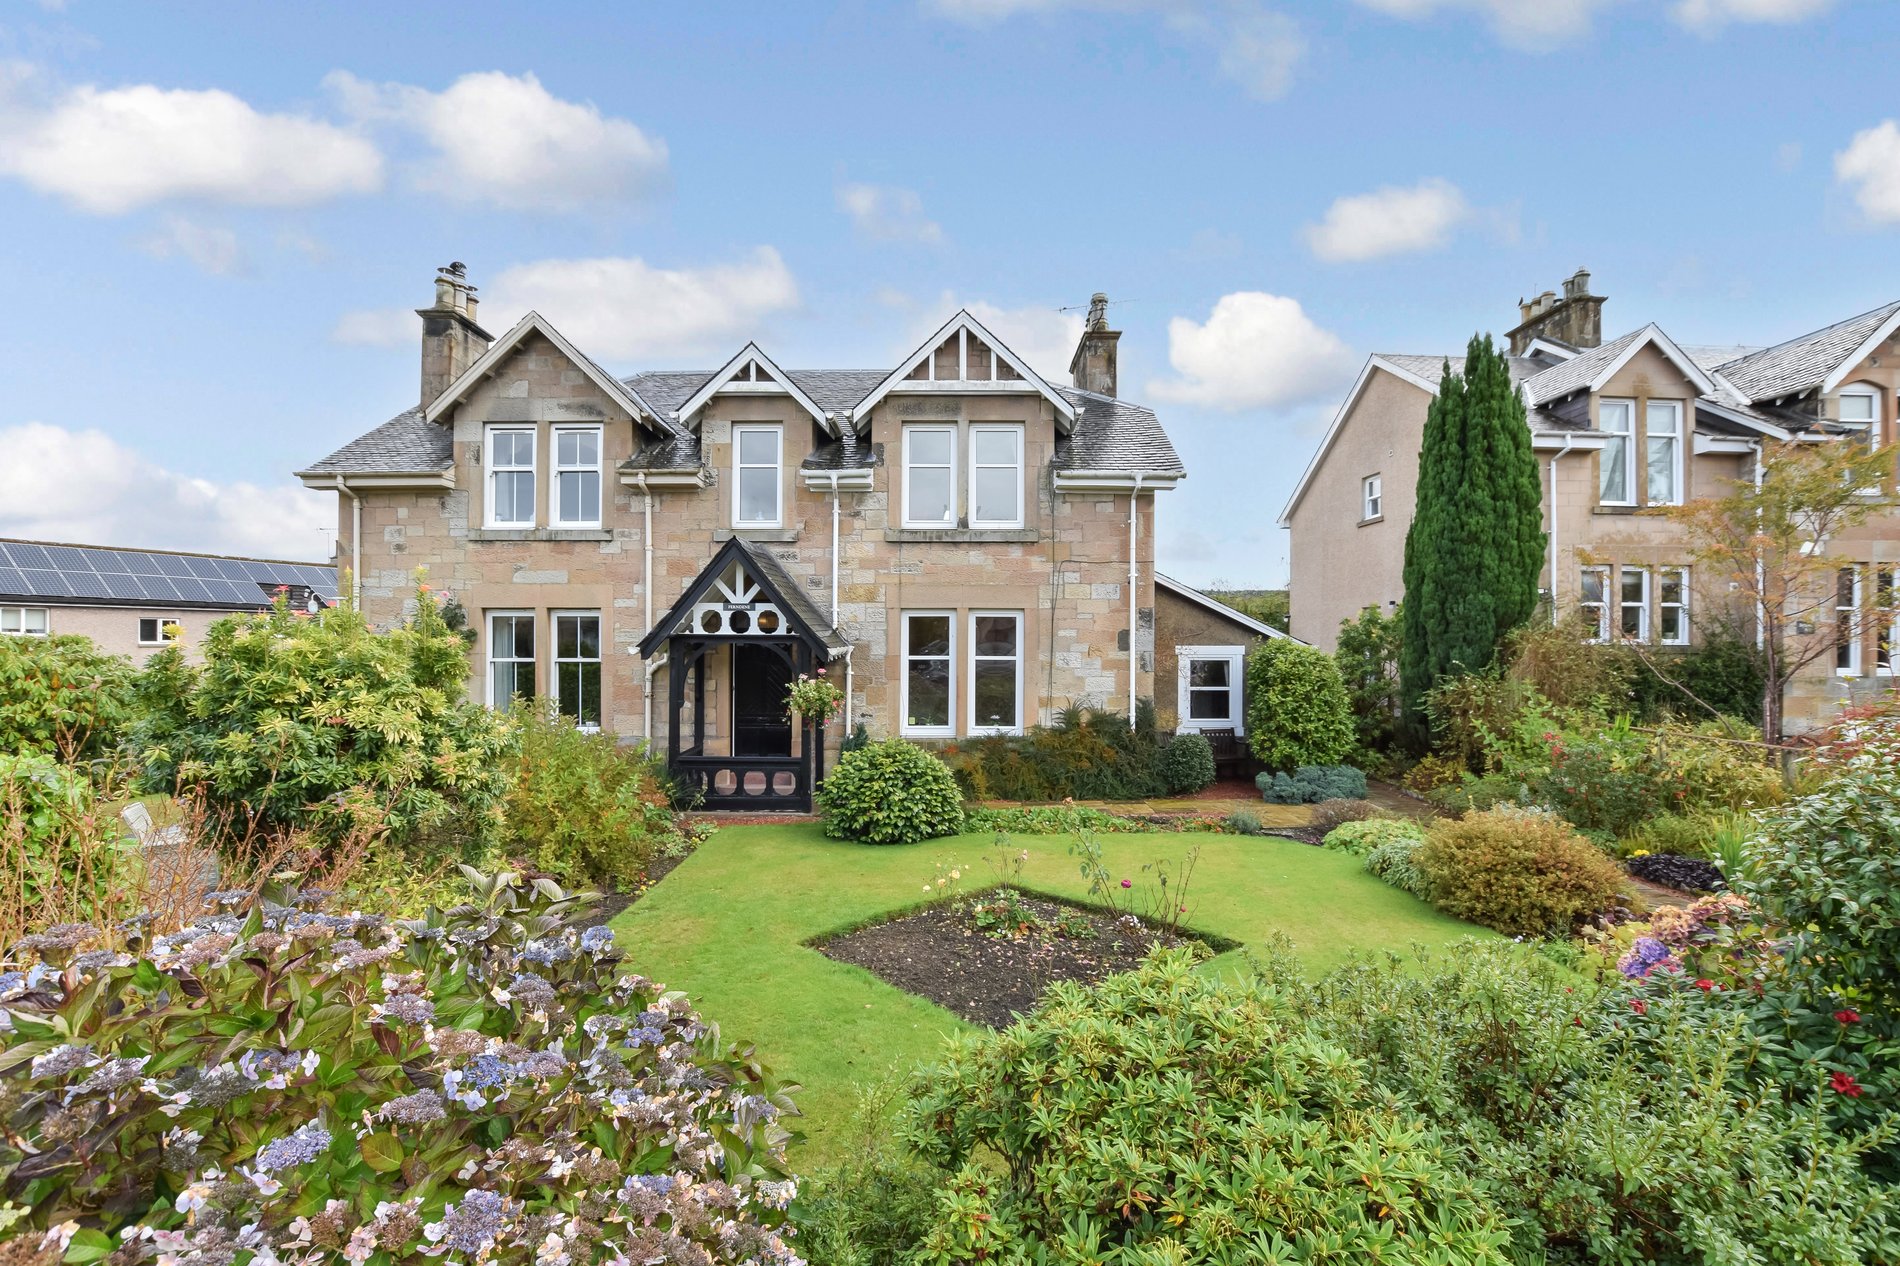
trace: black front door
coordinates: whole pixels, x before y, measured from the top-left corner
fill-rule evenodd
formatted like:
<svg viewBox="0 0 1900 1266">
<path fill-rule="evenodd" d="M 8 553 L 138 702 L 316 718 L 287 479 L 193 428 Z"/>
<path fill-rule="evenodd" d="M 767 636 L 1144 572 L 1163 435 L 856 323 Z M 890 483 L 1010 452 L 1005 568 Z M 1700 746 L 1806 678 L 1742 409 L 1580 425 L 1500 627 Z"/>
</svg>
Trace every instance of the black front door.
<svg viewBox="0 0 1900 1266">
<path fill-rule="evenodd" d="M 734 756 L 791 756 L 792 728 L 786 700 L 793 674 L 788 660 L 773 648 L 735 643 L 732 647 L 733 716 Z"/>
</svg>

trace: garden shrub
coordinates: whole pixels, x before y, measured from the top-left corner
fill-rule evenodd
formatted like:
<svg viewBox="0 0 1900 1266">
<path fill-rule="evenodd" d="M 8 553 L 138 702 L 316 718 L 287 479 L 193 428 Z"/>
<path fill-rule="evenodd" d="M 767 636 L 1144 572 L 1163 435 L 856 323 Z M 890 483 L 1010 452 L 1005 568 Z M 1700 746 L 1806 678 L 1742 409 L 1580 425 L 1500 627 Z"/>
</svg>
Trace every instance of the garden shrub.
<svg viewBox="0 0 1900 1266">
<path fill-rule="evenodd" d="M 1737 727 L 1714 720 L 1694 724 L 1666 723 L 1647 739 L 1651 757 L 1662 770 L 1662 778 L 1680 787 L 1683 810 L 1702 813 L 1734 812 L 1778 804 L 1788 797 L 1781 772 L 1771 753 L 1733 740 L 1737 735 Z"/>
<path fill-rule="evenodd" d="M 1138 800 L 1167 794 L 1169 789 L 1160 772 L 1161 750 L 1153 730 L 1140 723 L 1131 728 L 1125 715 L 1076 707 L 1064 708 L 1055 726 L 1036 728 L 1022 736 L 990 736 L 946 745 L 940 753 L 969 800 L 997 799 L 1036 802 L 1068 799 Z"/>
<path fill-rule="evenodd" d="M 321 912 L 321 894 L 274 891 L 266 902 L 223 893 L 228 908 L 176 933 L 147 939 L 140 923 L 127 927 L 124 952 L 98 947 L 90 929 L 59 926 L 19 943 L 22 969 L 0 977 L 11 1024 L 0 1059 L 10 1111 L 8 1140 L 0 1150 L 0 1197 L 10 1202 L 6 1260 L 40 1262 L 43 1242 L 68 1261 L 423 1261 L 447 1251 L 458 1262 L 753 1261 L 791 1258 L 777 1230 L 795 1187 L 783 1167 L 785 1097 L 748 1048 L 728 1047 L 681 996 L 627 972 L 606 928 L 577 933 L 562 922 L 576 903 L 544 880 L 529 888 L 504 875 L 478 885 L 474 902 L 409 923 Z"/>
<path fill-rule="evenodd" d="M 94 786 L 84 774 L 40 751 L 30 749 L 19 753 L 0 751 L 0 931 L 13 933 L 76 917 L 94 917 L 120 874 L 122 858 L 116 839 L 98 839 Z"/>
<path fill-rule="evenodd" d="M 667 794 L 657 776 L 655 764 L 640 751 L 620 746 L 611 734 L 581 732 L 567 719 L 530 706 L 518 709 L 518 755 L 513 766 L 506 803 L 507 832 L 521 860 L 565 883 L 619 889 L 639 878 L 649 862 L 677 836 Z"/>
<path fill-rule="evenodd" d="M 1239 810 L 1228 815 L 1223 824 L 1230 833 L 1247 836 L 1257 836 L 1266 834 L 1266 830 L 1259 816 L 1249 810 Z"/>
<path fill-rule="evenodd" d="M 1354 620 L 1341 620 L 1334 657 L 1347 691 L 1359 752 L 1381 753 L 1393 748 L 1400 738 L 1401 699 L 1398 664 L 1402 631 L 1401 612 L 1385 613 L 1375 606 L 1366 606 Z"/>
<path fill-rule="evenodd" d="M 1429 882 L 1417 862 L 1417 853 L 1423 844 L 1423 832 L 1413 835 L 1401 835 L 1379 841 L 1365 855 L 1364 870 L 1386 883 L 1423 899 L 1429 899 Z"/>
<path fill-rule="evenodd" d="M 1321 843 L 1324 848 L 1363 856 L 1382 844 L 1397 840 L 1423 841 L 1426 831 L 1421 825 L 1411 820 L 1387 818 L 1383 819 L 1369 819 L 1345 823 L 1327 833 Z"/>
<path fill-rule="evenodd" d="M 1761 650 L 1724 629 L 1705 629 L 1701 643 L 1688 651 L 1649 657 L 1654 666 L 1638 664 L 1632 674 L 1633 704 L 1640 714 L 1654 719 L 1670 715 L 1699 719 L 1709 716 L 1697 700 L 1742 723 L 1742 730 L 1759 729 L 1765 682 L 1765 666 Z M 1675 681 L 1694 695 L 1693 700 L 1675 685 Z"/>
<path fill-rule="evenodd" d="M 1427 794 L 1426 799 L 1434 806 L 1454 816 L 1459 816 L 1472 811 L 1483 811 L 1503 805 L 1523 805 L 1528 794 L 1524 785 L 1516 776 L 1494 773 L 1476 777 L 1467 776 L 1459 782 L 1442 785 Z"/>
<path fill-rule="evenodd" d="M 1090 831 L 1112 834 L 1153 833 L 1166 829 L 1151 817 L 1130 817 L 1087 806 L 1061 805 L 1011 807 L 976 807 L 965 810 L 964 832 L 1021 835 L 1067 835 Z"/>
<path fill-rule="evenodd" d="M 1033 1012 L 1006 1031 L 955 1038 L 940 1061 L 915 1073 L 900 1130 L 926 1162 L 950 1172 L 914 1260 L 934 1262 L 1211 1262 L 1259 1260 L 1268 1245 L 1281 1260 L 1500 1263 L 1507 1232 L 1494 1210 L 1473 1194 L 1471 1169 L 1459 1162 L 1455 1143 L 1376 1090 L 1363 1069 L 1307 1024 L 1300 1011 L 1306 988 L 1289 951 L 1273 953 L 1274 977 L 1213 978 L 1199 972 L 1187 951 L 1159 952 L 1135 972 L 1109 977 L 1093 989 L 1058 982 Z"/>
<path fill-rule="evenodd" d="M 127 658 L 102 654 L 88 637 L 58 634 L 45 637 L 0 636 L 0 752 L 36 751 L 74 763 L 107 756 L 118 743 L 133 714 L 136 672 Z"/>
<path fill-rule="evenodd" d="M 1644 821 L 1624 841 L 1627 853 L 1645 852 L 1708 858 L 1711 854 L 1717 824 L 1708 818 L 1664 813 Z"/>
<path fill-rule="evenodd" d="M 1309 824 L 1311 829 L 1324 833 L 1342 824 L 1388 815 L 1379 806 L 1370 800 L 1346 798 L 1323 801 L 1314 808 Z"/>
<path fill-rule="evenodd" d="M 1362 801 L 1368 792 L 1364 772 L 1351 766 L 1301 766 L 1291 774 L 1281 773 L 1262 773 L 1256 777 L 1256 785 L 1267 802 L 1282 804 L 1305 804 L 1341 799 Z"/>
<path fill-rule="evenodd" d="M 1425 756 L 1414 764 L 1403 776 L 1401 783 L 1406 789 L 1420 795 L 1426 795 L 1440 788 L 1458 784 L 1468 776 L 1468 765 L 1462 760 L 1436 753 Z"/>
<path fill-rule="evenodd" d="M 1356 742 L 1350 701 L 1337 664 L 1323 651 L 1285 639 L 1263 640 L 1249 652 L 1246 663 L 1246 710 L 1248 741 L 1252 751 L 1270 770 L 1288 771 L 1303 766 L 1335 765 L 1348 758 Z"/>
<path fill-rule="evenodd" d="M 852 1114 L 853 1133 L 841 1150 L 846 1160 L 804 1176 L 788 1217 L 797 1231 L 796 1249 L 812 1266 L 897 1266 L 923 1237 L 936 1211 L 936 1187 L 946 1175 L 918 1161 L 894 1136 L 890 1122 L 901 1101 L 902 1083 L 893 1075 L 858 1090 Z"/>
<path fill-rule="evenodd" d="M 1553 733 L 1549 770 L 1527 781 L 1532 801 L 1547 806 L 1578 828 L 1623 836 L 1655 815 L 1684 807 L 1688 790 L 1644 744 L 1607 734 L 1597 739 L 1566 744 Z"/>
<path fill-rule="evenodd" d="M 1622 873 L 1595 845 L 1578 835 L 1567 823 L 1545 813 L 1500 806 L 1432 826 L 1416 861 L 1429 880 L 1432 902 L 1454 916 L 1514 936 L 1566 935 L 1579 919 L 1610 907 L 1623 885 Z"/>
<path fill-rule="evenodd" d="M 1159 773 L 1170 794 L 1180 795 L 1199 791 L 1213 784 L 1217 773 L 1211 746 L 1205 737 L 1196 733 L 1178 734 L 1162 749 L 1159 762 Z"/>
<path fill-rule="evenodd" d="M 1629 873 L 1648 882 L 1686 892 L 1709 892 L 1724 887 L 1723 872 L 1711 862 L 1698 857 L 1652 852 L 1631 856 L 1625 865 Z"/>
<path fill-rule="evenodd" d="M 408 846 L 433 829 L 457 831 L 475 857 L 500 833 L 511 736 L 507 718 L 466 699 L 467 646 L 443 621 L 432 593 L 419 585 L 414 619 L 385 633 L 373 630 L 360 611 L 347 604 L 315 615 L 293 610 L 281 598 L 268 612 L 228 617 L 213 624 L 202 645 L 202 667 L 188 666 L 175 646 L 149 660 L 140 692 L 148 707 L 133 729 L 147 790 L 170 792 L 180 784 L 197 788 L 215 809 L 240 823 L 270 828 L 307 828 L 335 839 L 360 823 L 359 806 L 371 805 L 396 845 Z"/>
<path fill-rule="evenodd" d="M 964 813 L 956 781 L 945 764 L 926 751 L 900 738 L 889 738 L 842 756 L 817 795 L 824 830 L 828 836 L 873 844 L 907 844 L 960 833 L 964 825 Z"/>
</svg>

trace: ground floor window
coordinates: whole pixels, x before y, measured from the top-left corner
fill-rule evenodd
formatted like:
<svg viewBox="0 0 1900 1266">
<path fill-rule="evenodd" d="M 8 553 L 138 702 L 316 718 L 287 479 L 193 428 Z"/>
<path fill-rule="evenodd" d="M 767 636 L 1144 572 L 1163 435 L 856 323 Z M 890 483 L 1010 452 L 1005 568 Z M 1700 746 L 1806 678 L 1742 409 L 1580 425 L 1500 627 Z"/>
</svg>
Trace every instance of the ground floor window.
<svg viewBox="0 0 1900 1266">
<path fill-rule="evenodd" d="M 1610 632 L 1607 594 L 1609 587 L 1609 567 L 1591 566 L 1582 569 L 1579 608 L 1592 632 L 1592 641 L 1605 642 L 1609 640 Z"/>
<path fill-rule="evenodd" d="M 29 636 L 46 636 L 48 632 L 48 609 L 36 607 L 0 606 L 0 634 L 9 634 Z"/>
<path fill-rule="evenodd" d="M 1895 570 L 1890 567 L 1876 569 L 1875 617 L 1876 625 L 1874 650 L 1876 675 L 1893 676 L 1895 667 L 1894 640 L 1896 617 Z"/>
<path fill-rule="evenodd" d="M 176 617 L 140 617 L 138 621 L 138 643 L 143 646 L 160 646 L 176 643 L 182 635 L 182 625 Z"/>
<path fill-rule="evenodd" d="M 1620 614 L 1618 630 L 1621 638 L 1628 641 L 1648 642 L 1650 634 L 1649 626 L 1650 576 L 1647 569 L 1624 567 L 1620 569 Z"/>
<path fill-rule="evenodd" d="M 489 705 L 500 711 L 507 711 L 515 699 L 532 699 L 535 695 L 535 618 L 533 612 L 491 612 L 488 617 Z"/>
<path fill-rule="evenodd" d="M 1177 646 L 1177 702 L 1178 730 L 1186 732 L 1230 728 L 1243 731 L 1242 687 L 1245 648 L 1238 646 Z"/>
<path fill-rule="evenodd" d="M 570 718 L 581 729 L 598 730 L 601 725 L 601 620 L 598 612 L 556 612 L 552 616 L 554 639 L 553 680 L 556 705 L 560 715 Z"/>
<path fill-rule="evenodd" d="M 1659 618 L 1659 640 L 1663 645 L 1684 646 L 1690 643 L 1689 608 L 1689 571 L 1685 568 L 1665 568 L 1660 571 Z"/>
<path fill-rule="evenodd" d="M 920 736 L 949 736 L 953 734 L 952 710 L 954 694 L 954 613 L 946 611 L 904 612 L 901 618 L 903 672 L 901 699 L 904 734 Z"/>
<path fill-rule="evenodd" d="M 1018 733 L 1022 730 L 1021 660 L 1023 615 L 1019 612 L 972 612 L 971 617 L 971 733 Z"/>
<path fill-rule="evenodd" d="M 1835 605 L 1835 631 L 1836 643 L 1835 668 L 1838 675 L 1858 676 L 1861 671 L 1860 625 L 1859 612 L 1861 601 L 1861 575 L 1859 567 L 1844 567 L 1837 571 Z"/>
</svg>

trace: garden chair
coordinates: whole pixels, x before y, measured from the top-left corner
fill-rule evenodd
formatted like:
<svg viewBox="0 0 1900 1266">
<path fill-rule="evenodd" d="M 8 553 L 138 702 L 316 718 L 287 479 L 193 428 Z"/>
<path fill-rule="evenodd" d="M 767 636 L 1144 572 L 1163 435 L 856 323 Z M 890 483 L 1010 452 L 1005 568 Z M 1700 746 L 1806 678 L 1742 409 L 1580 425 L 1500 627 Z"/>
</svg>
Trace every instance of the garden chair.
<svg viewBox="0 0 1900 1266">
<path fill-rule="evenodd" d="M 175 848 L 184 842 L 186 831 L 180 824 L 161 828 L 156 825 L 146 805 L 136 799 L 120 810 L 120 817 L 132 831 L 139 844 L 146 849 Z"/>
</svg>

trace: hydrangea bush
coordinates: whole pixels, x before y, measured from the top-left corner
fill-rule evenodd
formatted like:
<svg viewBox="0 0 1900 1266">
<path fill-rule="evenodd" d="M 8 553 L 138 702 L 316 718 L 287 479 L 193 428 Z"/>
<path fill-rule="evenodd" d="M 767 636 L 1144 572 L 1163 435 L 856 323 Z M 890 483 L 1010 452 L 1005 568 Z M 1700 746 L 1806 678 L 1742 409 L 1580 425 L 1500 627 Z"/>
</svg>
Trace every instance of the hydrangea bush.
<svg viewBox="0 0 1900 1266">
<path fill-rule="evenodd" d="M 0 1260 L 247 1264 L 424 1261 L 790 1263 L 796 1260 L 777 1230 L 796 1187 L 783 1168 L 785 1094 L 746 1049 L 728 1048 L 682 996 L 622 969 L 608 929 L 574 930 L 562 921 L 580 902 L 547 882 L 478 877 L 477 901 L 408 922 L 326 911 L 322 892 L 212 893 L 215 912 L 177 933 L 155 936 L 137 919 L 109 939 L 82 925 L 60 925 L 18 943 L 14 969 L 0 976 L 0 1088 L 8 1129 L 0 1147 Z"/>
</svg>

